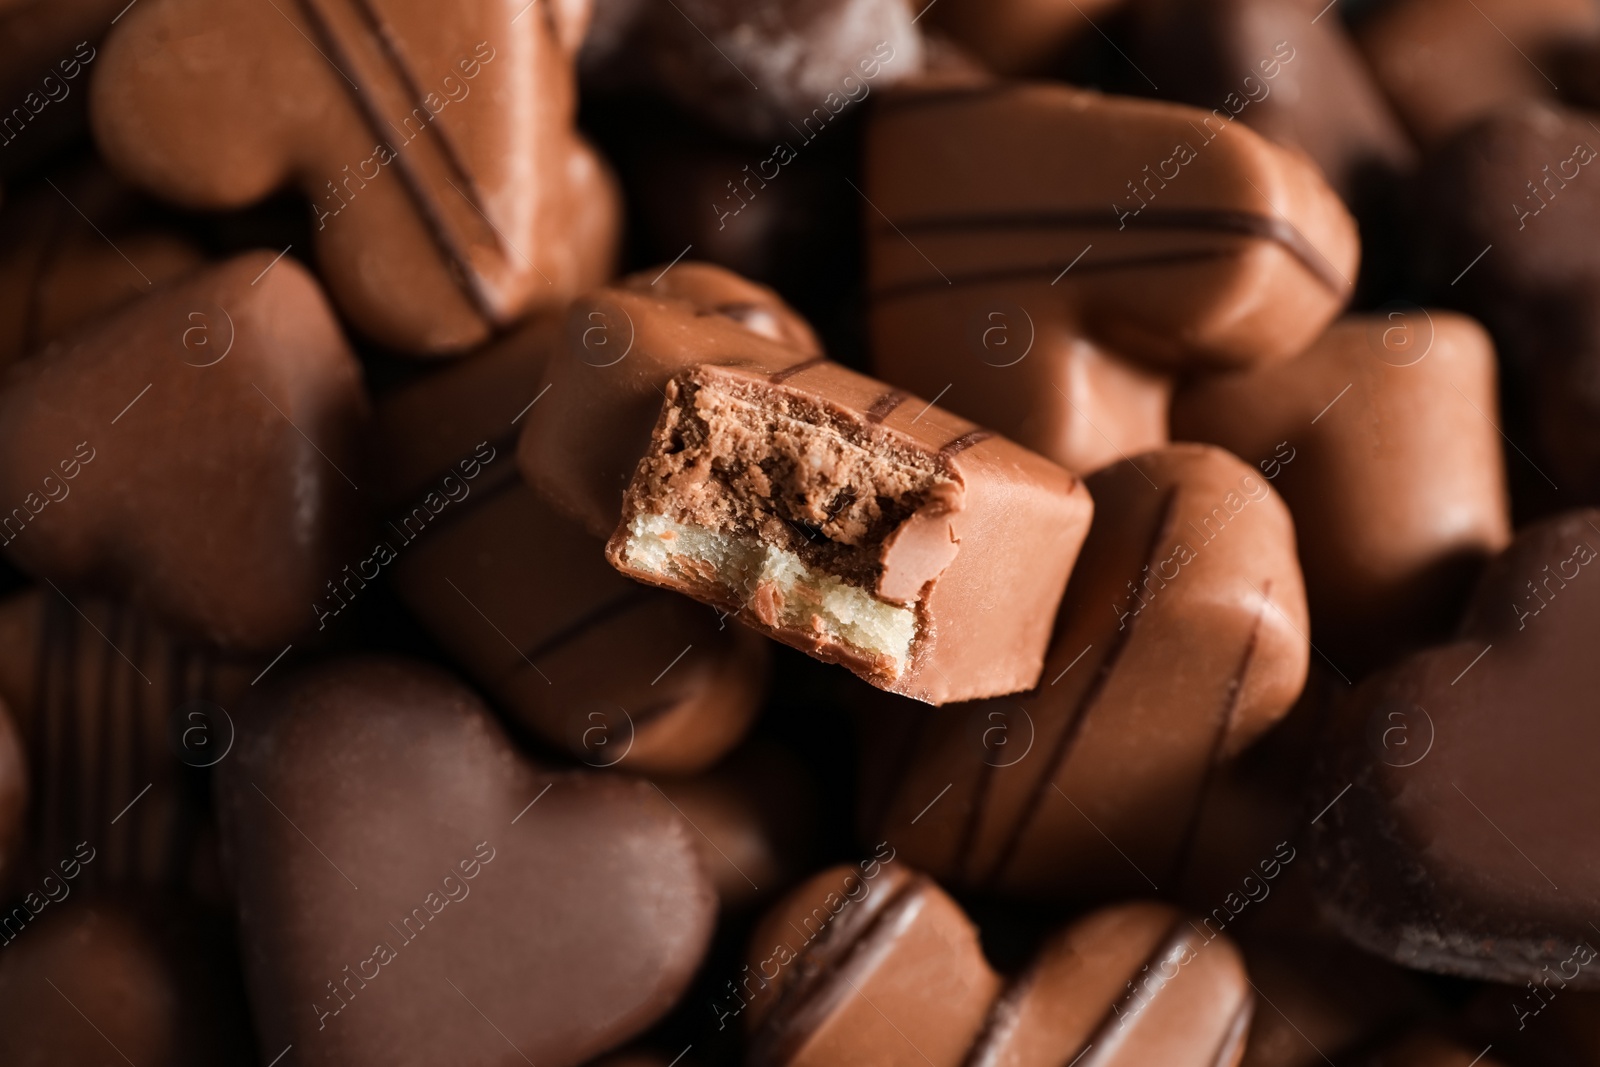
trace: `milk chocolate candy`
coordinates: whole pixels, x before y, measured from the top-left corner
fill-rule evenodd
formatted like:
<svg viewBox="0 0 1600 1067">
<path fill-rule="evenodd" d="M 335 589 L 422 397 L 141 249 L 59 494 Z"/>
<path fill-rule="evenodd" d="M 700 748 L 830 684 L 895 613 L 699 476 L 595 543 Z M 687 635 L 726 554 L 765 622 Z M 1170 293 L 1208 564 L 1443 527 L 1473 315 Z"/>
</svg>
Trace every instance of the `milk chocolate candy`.
<svg viewBox="0 0 1600 1067">
<path fill-rule="evenodd" d="M 248 1025 L 231 959 L 216 949 L 218 933 L 210 922 L 196 919 L 192 905 L 105 897 L 68 903 L 39 919 L 37 926 L 0 954 L 0 1058 L 14 1067 L 50 1067 L 73 1064 L 161 1064 L 170 1067 L 241 1067 L 253 1063 L 246 1037 Z"/>
<path fill-rule="evenodd" d="M 119 309 L 156 287 L 198 268 L 203 255 L 187 240 L 139 222 L 137 202 L 102 173 L 91 172 L 61 179 L 60 192 L 47 186 L 35 188 L 8 202 L 0 217 L 0 365 L 8 364 L 97 317 Z"/>
<path fill-rule="evenodd" d="M 863 773 L 887 784 L 888 802 L 873 835 L 893 841 L 907 859 L 948 883 L 983 891 L 1061 900 L 1098 900 L 1170 885 L 1188 850 L 1202 792 L 1210 776 L 1286 713 L 1305 681 L 1308 660 L 1306 606 L 1288 509 L 1263 479 L 1237 459 L 1210 446 L 1178 445 L 1107 468 L 1088 479 L 1098 513 L 1064 598 L 1040 684 L 1026 695 L 926 713 L 870 717 Z"/>
<path fill-rule="evenodd" d="M 860 1063 L 1041 1066 L 1075 1061 L 1105 1067 L 1148 1063 L 1236 1065 L 1250 1017 L 1251 999 L 1239 954 L 1225 938 L 1209 943 L 1176 910 L 1161 904 L 1127 904 L 1095 912 L 1050 938 L 1027 969 L 1007 983 L 989 967 L 978 943 L 977 932 L 957 905 L 928 878 L 887 861 L 825 871 L 797 889 L 771 912 L 752 938 L 745 983 L 752 994 L 749 1013 L 751 1067 Z"/>
<path fill-rule="evenodd" d="M 1100 95 L 1048 84 L 1014 84 L 966 90 L 907 91 L 879 104 L 868 131 L 864 169 L 873 369 L 905 388 L 947 397 L 950 406 L 1079 471 L 1164 443 L 1168 376 L 1182 371 L 1246 366 L 1289 358 L 1314 340 L 1348 298 L 1358 253 L 1354 222 L 1310 162 L 1237 124 L 1232 113 Z"/>
<path fill-rule="evenodd" d="M 1160 71 L 1163 95 L 1204 107 L 1219 106 L 1274 142 L 1300 149 L 1310 157 L 1347 203 L 1363 203 L 1410 169 L 1416 163 L 1416 150 L 1336 13 L 1317 19 L 1325 4 L 1310 0 L 1155 0 L 1137 7 L 1138 59 L 1143 67 Z"/>
<path fill-rule="evenodd" d="M 648 783 L 589 773 L 551 774 L 522 760 L 471 692 L 433 670 L 397 660 L 336 662 L 287 680 L 241 714 L 235 755 L 220 765 L 216 783 L 226 849 L 236 880 L 247 984 L 264 1060 L 292 1045 L 299 1064 L 345 1066 L 531 1062 L 550 1067 L 570 1067 L 625 1042 L 665 1013 L 691 978 L 710 936 L 717 902 L 684 822 Z"/>
<path fill-rule="evenodd" d="M 841 663 L 873 684 L 934 704 L 1016 691 L 1036 681 L 1053 610 L 1086 529 L 1091 506 L 1081 484 L 1066 471 L 975 425 L 829 361 L 801 345 L 765 339 L 705 306 L 713 291 L 686 299 L 654 297 L 642 277 L 633 285 L 586 296 L 569 311 L 565 343 L 548 365 L 546 380 L 557 403 L 530 417 L 518 458 L 531 483 L 599 529 L 614 528 L 606 555 L 627 576 L 690 594 L 766 634 L 829 662 Z M 620 524 L 609 492 L 626 484 Z"/>
<path fill-rule="evenodd" d="M 130 179 L 186 207 L 214 210 L 244 206 L 291 185 L 311 200 L 320 272 L 344 315 L 363 333 L 387 346 L 418 354 L 448 354 L 475 345 L 532 309 L 557 305 L 607 276 L 618 225 L 616 193 L 601 160 L 572 130 L 574 93 L 570 59 L 587 5 L 551 2 L 529 12 L 519 0 L 471 0 L 442 12 L 386 0 L 365 5 L 339 0 L 243 7 L 204 0 L 158 0 L 127 11 L 103 47 L 90 107 L 97 144 L 110 163 Z"/>
<path fill-rule="evenodd" d="M 20 173 L 69 142 L 83 129 L 90 74 L 100 54 L 98 44 L 122 6 L 115 0 L 13 0 L 0 6 L 0 109 L 0 176 Z"/>
<path fill-rule="evenodd" d="M 1436 290 L 1449 295 L 1491 326 L 1506 360 L 1511 395 L 1520 399 L 1513 438 L 1523 450 L 1512 470 L 1540 486 L 1550 485 L 1585 503 L 1600 499 L 1600 437 L 1593 432 L 1600 411 L 1600 322 L 1595 295 L 1600 292 L 1600 259 L 1591 243 L 1576 238 L 1600 224 L 1600 187 L 1590 173 L 1600 152 L 1595 114 L 1535 102 L 1505 110 L 1464 130 L 1432 156 L 1422 177 L 1423 273 Z"/>
<path fill-rule="evenodd" d="M 1213 442 L 1256 463 L 1293 512 L 1318 646 L 1350 671 L 1447 633 L 1484 562 L 1510 542 L 1510 523 L 1499 419 L 1494 346 L 1479 324 L 1456 313 L 1415 308 L 1342 319 L 1304 354 L 1285 363 L 1198 379 L 1178 392 L 1171 425 L 1175 438 Z"/>
<path fill-rule="evenodd" d="M 65 590 L 96 589 L 114 592 L 194 635 L 228 646 L 280 649 L 315 623 L 314 604 L 346 558 L 346 546 L 360 531 L 358 440 L 368 413 L 360 372 L 315 281 L 293 261 L 252 252 L 175 283 L 11 367 L 0 398 L 0 541 L 18 565 Z"/>
<path fill-rule="evenodd" d="M 183 886 L 213 898 L 219 891 L 212 827 L 203 771 L 227 758 L 235 731 L 229 710 L 266 663 L 255 657 L 231 656 L 173 635 L 125 605 L 90 598 L 70 602 L 48 588 L 21 592 L 0 601 L 0 697 L 14 725 L 1 732 L 17 738 L 31 784 L 21 855 L 5 883 L 17 892 L 51 888 L 62 897 L 104 886 L 131 886 L 166 892 Z M 14 772 L 0 772 L 0 783 L 14 780 Z M 6 928 L 0 941 L 17 933 Z"/>
<path fill-rule="evenodd" d="M 648 773 L 691 773 L 712 764 L 737 743 L 756 714 L 764 689 L 769 654 L 765 642 L 689 601 L 627 582 L 605 563 L 603 542 L 551 509 L 523 483 L 515 467 L 515 435 L 532 404 L 553 402 L 538 390 L 545 360 L 559 328 L 559 316 L 545 316 L 471 358 L 384 397 L 376 415 L 387 520 L 369 559 L 394 558 L 393 579 L 400 596 L 452 657 L 485 687 L 503 709 L 546 741 L 588 763 Z"/>
<path fill-rule="evenodd" d="M 817 786 L 797 759 L 784 748 L 757 740 L 745 745 L 713 770 L 691 777 L 656 777 L 655 784 L 690 825 L 705 868 L 714 883 L 724 913 L 741 911 L 793 882 L 806 869 L 817 842 Z"/>
<path fill-rule="evenodd" d="M 1452 0 L 1401 0 L 1381 7 L 1359 31 L 1360 44 L 1372 71 L 1417 139 L 1425 146 L 1435 146 L 1470 123 L 1508 105 L 1552 95 L 1559 91 L 1568 57 L 1600 42 L 1600 10 L 1587 0 L 1472 0 L 1471 8 Z"/>
<path fill-rule="evenodd" d="M 1324 788 L 1349 791 L 1315 826 L 1320 891 L 1326 913 L 1357 944 L 1405 965 L 1517 984 L 1555 981 L 1573 990 L 1600 988 L 1591 903 L 1600 890 L 1586 835 L 1600 813 L 1590 756 L 1600 736 L 1591 708 L 1597 673 L 1591 644 L 1600 618 L 1600 586 L 1592 572 L 1600 553 L 1600 510 L 1569 512 L 1524 529 L 1485 573 L 1455 641 L 1417 654 L 1363 684 L 1338 719 Z M 1397 734 L 1414 742 L 1401 747 L 1391 743 Z"/>
<path fill-rule="evenodd" d="M 1096 32 L 1094 23 L 1113 16 L 1126 5 L 1123 0 L 940 0 L 936 4 L 916 5 L 926 14 L 928 25 L 945 31 L 992 70 L 1003 75 L 1045 74 L 1073 43 Z"/>
<path fill-rule="evenodd" d="M 922 61 L 922 42 L 906 0 L 682 0 L 675 6 L 629 0 L 599 0 L 596 12 L 596 31 L 585 46 L 582 62 L 587 80 L 600 85 L 640 83 L 675 100 L 683 109 L 733 135 L 758 140 L 777 138 L 795 148 L 817 135 L 846 109 L 878 88 L 919 72 Z"/>
</svg>

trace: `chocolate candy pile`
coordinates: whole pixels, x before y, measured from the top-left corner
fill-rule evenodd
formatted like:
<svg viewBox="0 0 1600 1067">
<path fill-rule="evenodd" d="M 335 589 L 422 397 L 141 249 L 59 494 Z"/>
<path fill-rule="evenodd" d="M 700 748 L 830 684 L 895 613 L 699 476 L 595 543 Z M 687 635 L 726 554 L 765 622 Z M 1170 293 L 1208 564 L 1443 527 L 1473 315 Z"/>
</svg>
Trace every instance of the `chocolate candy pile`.
<svg viewBox="0 0 1600 1067">
<path fill-rule="evenodd" d="M 182 1067 L 1600 1067 L 1600 2 L 1569 0 L 0 0 L 0 1065 Z"/>
</svg>

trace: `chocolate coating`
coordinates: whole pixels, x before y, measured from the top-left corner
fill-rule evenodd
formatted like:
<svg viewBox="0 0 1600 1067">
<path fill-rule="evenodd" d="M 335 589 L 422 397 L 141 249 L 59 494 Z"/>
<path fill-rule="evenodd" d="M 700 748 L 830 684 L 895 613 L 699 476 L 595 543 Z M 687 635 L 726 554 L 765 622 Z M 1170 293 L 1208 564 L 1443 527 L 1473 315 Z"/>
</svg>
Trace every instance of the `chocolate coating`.
<svg viewBox="0 0 1600 1067">
<path fill-rule="evenodd" d="M 191 272 L 203 262 L 200 251 L 177 235 L 139 224 L 135 200 L 102 173 L 92 172 L 61 178 L 62 193 L 47 186 L 33 189 L 7 204 L 0 216 L 0 366 L 6 365 L 91 320 L 124 307 L 153 288 Z"/>
<path fill-rule="evenodd" d="M 1164 444 L 1161 419 L 1175 371 L 1245 366 L 1286 359 L 1310 344 L 1349 297 L 1358 251 L 1354 222 L 1312 165 L 1220 114 L 1042 84 L 1013 84 L 967 89 L 900 93 L 877 108 L 866 139 L 867 236 L 873 368 L 890 381 L 933 396 L 948 388 L 948 405 L 1076 470 L 1092 470 L 1116 456 Z"/>
<path fill-rule="evenodd" d="M 970 920 L 934 882 L 890 861 L 825 871 L 801 886 L 770 912 L 751 940 L 750 969 L 768 977 L 754 993 L 750 1014 L 752 1067 L 868 1062 L 890 1065 L 928 1063 L 938 1067 L 1046 1067 L 1073 1062 L 1101 1067 L 1128 1067 L 1144 1063 L 1228 1067 L 1238 1063 L 1253 1003 L 1239 953 L 1225 937 L 1209 940 L 1171 907 L 1152 903 L 1124 904 L 1094 912 L 1049 938 L 1030 965 L 1012 980 L 1003 982 L 984 959 Z"/>
<path fill-rule="evenodd" d="M 32 785 L 23 840 L 26 850 L 5 884 L 27 890 L 85 847 L 95 856 L 71 882 L 71 889 L 131 885 L 169 891 L 183 886 L 213 897 L 218 893 L 214 836 L 201 770 L 226 759 L 233 742 L 235 702 L 266 662 L 256 657 L 230 656 L 179 638 L 125 606 L 98 600 L 69 602 L 48 589 L 25 591 L 0 601 L 0 699 L 10 712 L 6 733 L 20 743 Z M 15 782 L 15 775 L 0 771 L 0 781 Z"/>
<path fill-rule="evenodd" d="M 238 912 L 252 1006 L 265 1056 L 293 1043 L 299 1063 L 352 1067 L 527 1060 L 550 1067 L 570 1067 L 619 1044 L 659 1019 L 683 991 L 709 940 L 717 903 L 686 826 L 648 783 L 591 774 L 549 774 L 521 759 L 472 694 L 434 670 L 395 661 L 365 660 L 332 664 L 285 682 L 242 714 L 236 757 L 221 765 L 216 784 L 225 842 L 239 890 Z"/>
<path fill-rule="evenodd" d="M 471 347 L 532 309 L 553 306 L 608 276 L 618 227 L 617 194 L 604 165 L 572 128 L 574 93 L 570 54 L 587 8 L 580 4 L 543 4 L 524 19 L 525 0 L 482 0 L 452 5 L 445 19 L 435 6 L 396 0 L 301 0 L 285 8 L 219 5 L 206 0 L 149 0 L 126 13 L 105 45 L 94 85 L 91 114 L 97 145 L 114 168 L 150 190 L 189 207 L 210 210 L 245 206 L 286 185 L 299 189 L 313 204 L 317 258 L 331 295 L 361 332 L 386 345 L 417 354 L 445 354 Z M 272 108 L 260 108 L 261 94 L 271 94 Z"/>
<path fill-rule="evenodd" d="M 1305 353 L 1290 361 L 1235 374 L 1204 377 L 1178 391 L 1171 423 L 1176 438 L 1211 442 L 1258 463 L 1293 512 L 1318 646 L 1350 671 L 1446 633 L 1483 564 L 1510 541 L 1510 519 L 1498 415 L 1497 369 L 1492 341 L 1473 319 L 1443 311 L 1418 309 L 1342 319 Z"/>
<path fill-rule="evenodd" d="M 1360 29 L 1359 42 L 1372 71 L 1420 143 L 1432 147 L 1472 122 L 1508 105 L 1554 94 L 1557 88 L 1550 75 L 1561 75 L 1564 55 L 1590 47 L 1600 38 L 1600 10 L 1587 0 L 1473 0 L 1476 10 L 1468 10 L 1451 0 L 1399 0 L 1381 7 Z"/>
<path fill-rule="evenodd" d="M 0 176 L 20 173 L 69 142 L 84 126 L 91 72 L 100 56 L 98 44 L 122 6 L 117 0 L 12 0 L 0 5 L 0 108 Z"/>
<path fill-rule="evenodd" d="M 0 1058 L 14 1067 L 125 1063 L 194 1067 L 241 1067 L 253 1063 L 245 1036 L 249 1032 L 231 959 L 216 950 L 217 932 L 174 905 L 104 898 L 63 904 L 0 955 Z"/>
<path fill-rule="evenodd" d="M 924 49 L 907 0 L 680 0 L 674 6 L 631 0 L 599 0 L 595 30 L 581 55 L 586 81 L 601 85 L 641 85 L 674 99 L 683 109 L 733 135 L 755 140 L 796 138 L 800 147 L 850 105 L 879 87 L 919 73 Z"/>
<path fill-rule="evenodd" d="M 1600 616 L 1600 584 L 1591 572 L 1600 552 L 1600 511 L 1569 512 L 1524 529 L 1484 574 L 1456 641 L 1422 652 L 1364 683 L 1340 715 L 1327 783 L 1350 791 L 1315 827 L 1320 891 L 1326 912 L 1359 945 L 1409 966 L 1515 983 L 1559 972 L 1573 989 L 1600 989 L 1600 968 L 1584 964 L 1594 954 L 1589 902 L 1600 892 L 1586 830 L 1600 814 L 1590 760 L 1600 733 L 1590 709 L 1596 680 L 1592 641 Z"/>
<path fill-rule="evenodd" d="M 1518 400 L 1513 437 L 1523 451 L 1512 470 L 1539 486 L 1555 486 L 1582 504 L 1600 500 L 1600 438 L 1593 431 L 1600 414 L 1600 258 L 1591 242 L 1575 238 L 1600 224 L 1600 184 L 1593 173 L 1600 149 L 1595 113 L 1539 103 L 1512 106 L 1464 129 L 1430 157 L 1422 176 L 1422 271 L 1432 285 L 1484 321 L 1495 334 L 1506 363 L 1509 393 Z"/>
<path fill-rule="evenodd" d="M 448 652 L 490 692 L 504 709 L 551 744 L 588 763 L 648 773 L 689 774 L 715 762 L 739 741 L 755 715 L 765 688 L 769 650 L 763 641 L 681 598 L 630 584 L 605 563 L 603 543 L 542 502 L 522 481 L 514 465 L 515 436 L 532 404 L 557 402 L 540 394 L 540 378 L 561 319 L 546 315 L 481 353 L 384 397 L 377 410 L 377 450 L 389 520 L 379 538 L 399 555 L 392 574 L 400 596 Z"/>
<path fill-rule="evenodd" d="M 1080 483 L 1063 470 L 999 437 L 792 344 L 767 341 L 707 306 L 705 297 L 655 299 L 632 289 L 613 289 L 579 300 L 569 312 L 565 346 L 548 363 L 546 382 L 564 401 L 531 415 L 519 448 L 519 464 L 533 485 L 596 526 L 614 525 L 607 558 L 626 575 L 695 596 L 774 638 L 827 661 L 841 663 L 873 684 L 935 704 L 1015 691 L 1035 682 L 1055 604 L 1087 525 L 1091 504 Z M 627 484 L 619 524 L 605 501 L 609 485 Z M 645 443 L 637 444 L 643 418 L 657 424 Z M 781 320 L 772 320 L 768 334 L 782 337 Z"/>
<path fill-rule="evenodd" d="M 1305 601 L 1288 511 L 1266 483 L 1233 457 L 1215 448 L 1180 444 L 1109 468 L 1088 479 L 1098 513 L 1062 603 L 1041 683 L 1029 694 L 939 712 L 870 721 L 883 731 L 869 740 L 863 771 L 890 791 L 876 834 L 894 841 L 909 860 L 956 885 L 1015 895 L 1094 901 L 1167 883 L 1187 853 L 1201 791 L 1215 768 L 1231 759 L 1288 711 L 1305 681 L 1308 657 Z"/>
<path fill-rule="evenodd" d="M 226 646 L 279 649 L 314 623 L 313 605 L 359 530 L 357 439 L 368 415 L 360 372 L 315 281 L 291 259 L 272 265 L 271 253 L 250 253 L 182 280 L 10 368 L 0 401 L 0 539 L 19 566 L 63 587 L 112 590 L 184 630 Z"/>
<path fill-rule="evenodd" d="M 1264 136 L 1307 153 L 1347 203 L 1357 203 L 1413 168 L 1418 153 L 1335 12 L 1318 19 L 1327 0 L 1158 0 L 1138 6 L 1139 59 L 1162 73 L 1162 94 L 1202 107 L 1222 107 Z"/>
<path fill-rule="evenodd" d="M 1125 5 L 1125 0 L 940 0 L 922 7 L 930 26 L 943 30 L 1000 75 L 1044 74 L 1067 48 L 1081 38 L 1094 33 L 1094 22 L 1113 16 Z"/>
</svg>

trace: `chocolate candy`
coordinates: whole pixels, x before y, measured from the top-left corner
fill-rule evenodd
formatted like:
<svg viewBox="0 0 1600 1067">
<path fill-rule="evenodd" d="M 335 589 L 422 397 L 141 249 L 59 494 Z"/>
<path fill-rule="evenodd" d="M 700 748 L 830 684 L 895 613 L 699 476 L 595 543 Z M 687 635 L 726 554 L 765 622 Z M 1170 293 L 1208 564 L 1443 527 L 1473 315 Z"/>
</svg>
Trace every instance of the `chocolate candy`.
<svg viewBox="0 0 1600 1067">
<path fill-rule="evenodd" d="M 1473 0 L 1476 9 L 1468 12 L 1452 0 L 1399 0 L 1378 10 L 1360 31 L 1360 44 L 1375 76 L 1419 141 L 1431 147 L 1473 122 L 1507 105 L 1553 94 L 1566 78 L 1566 65 L 1600 39 L 1600 10 L 1586 0 Z"/>
<path fill-rule="evenodd" d="M 1405 1038 L 1362 1062 L 1370 1067 L 1501 1067 L 1504 1061 L 1487 1056 L 1488 1048 L 1475 1052 L 1472 1048 L 1431 1032 L 1423 1031 Z"/>
<path fill-rule="evenodd" d="M 292 260 L 274 262 L 271 253 L 251 253 L 191 276 L 12 367 L 0 397 L 0 541 L 18 565 L 65 589 L 92 588 L 116 592 L 184 630 L 223 645 L 278 649 L 317 622 L 315 604 L 348 556 L 347 547 L 359 534 L 357 439 L 368 415 L 359 370 L 315 281 Z"/>
<path fill-rule="evenodd" d="M 515 437 L 532 404 L 559 402 L 541 395 L 539 381 L 561 320 L 546 315 L 471 359 L 389 394 L 378 407 L 378 468 L 384 475 L 385 521 L 364 572 L 391 558 L 397 592 L 434 636 L 519 722 L 586 763 L 650 773 L 688 773 L 706 768 L 736 744 L 754 718 L 764 691 L 769 652 L 764 641 L 688 601 L 627 582 L 605 563 L 603 543 L 541 501 L 521 480 L 514 464 Z"/>
<path fill-rule="evenodd" d="M 0 175 L 18 174 L 50 154 L 80 132 L 86 112 L 89 77 L 100 54 L 97 46 L 121 8 L 117 0 L 14 0 L 0 5 L 0 116 Z"/>
<path fill-rule="evenodd" d="M 703 599 L 757 630 L 826 661 L 841 663 L 873 684 L 934 704 L 1017 691 L 1036 682 L 1053 610 L 1087 526 L 1091 505 L 1082 485 L 1064 470 L 974 425 L 815 355 L 807 347 L 763 339 L 697 299 L 653 297 L 641 275 L 632 285 L 583 297 L 569 311 L 565 343 L 548 364 L 546 382 L 559 400 L 528 420 L 518 459 L 532 484 L 598 525 L 615 524 L 606 555 L 623 574 Z M 631 472 L 618 524 L 605 491 Z M 646 419 L 656 419 L 655 431 L 639 446 Z M 603 433 L 612 443 L 579 452 Z"/>
<path fill-rule="evenodd" d="M 320 272 L 344 315 L 375 341 L 416 354 L 443 354 L 469 348 L 533 308 L 553 306 L 608 276 L 618 225 L 617 195 L 602 162 L 574 132 L 571 61 L 587 6 L 555 2 L 526 15 L 526 0 L 479 0 L 450 6 L 448 16 L 392 2 L 365 4 L 318 0 L 283 8 L 218 6 L 205 0 L 154 0 L 127 12 L 105 44 L 96 74 L 92 119 L 99 150 L 125 176 L 186 207 L 216 209 L 244 206 L 290 184 L 311 200 Z"/>
<path fill-rule="evenodd" d="M 505 1062 L 508 1056 L 550 1067 L 569 1067 L 623 1042 L 658 1019 L 684 990 L 709 940 L 716 904 L 688 828 L 654 788 L 646 783 L 590 774 L 551 774 L 523 761 L 472 694 L 435 670 L 398 661 L 360 660 L 332 664 L 288 680 L 241 713 L 235 755 L 219 765 L 216 786 L 225 844 L 238 892 L 238 913 L 253 1013 L 265 1058 L 292 1044 L 300 1064 L 401 1065 Z"/>
<path fill-rule="evenodd" d="M 692 777 L 657 777 L 654 782 L 692 828 L 704 867 L 715 885 L 724 913 L 745 909 L 791 883 L 805 870 L 816 843 L 818 790 L 803 766 L 785 749 L 756 739 L 708 772 Z"/>
<path fill-rule="evenodd" d="M 1514 983 L 1558 981 L 1575 990 L 1600 988 L 1588 902 L 1600 891 L 1585 835 L 1600 813 L 1589 756 L 1600 739 L 1589 699 L 1597 682 L 1591 643 L 1600 618 L 1600 583 L 1591 579 L 1600 550 L 1600 510 L 1570 512 L 1525 528 L 1485 573 L 1455 641 L 1420 653 L 1365 683 L 1341 714 L 1324 789 L 1349 791 L 1316 825 L 1320 888 L 1327 913 L 1357 944 L 1409 966 Z"/>
<path fill-rule="evenodd" d="M 972 1065 L 1085 1063 L 1103 1067 L 1146 1063 L 1236 1065 L 1252 1008 L 1242 961 L 1225 937 L 1210 942 L 1175 910 L 1160 904 L 1125 904 L 1090 914 L 1047 940 L 1029 968 L 1007 983 L 985 961 L 973 926 L 956 903 L 926 877 L 894 864 L 892 859 L 824 871 L 794 891 L 768 915 L 752 937 L 743 986 L 753 994 L 749 1009 L 751 1067 L 849 1063 Z"/>
<path fill-rule="evenodd" d="M 1289 513 L 1270 486 L 1239 460 L 1215 448 L 1181 444 L 1107 468 L 1088 479 L 1098 514 L 1062 603 L 1039 688 L 1015 699 L 873 721 L 882 734 L 869 738 L 863 773 L 885 784 L 889 798 L 875 835 L 893 840 L 910 861 L 957 885 L 1014 895 L 1096 900 L 1168 885 L 1185 858 L 1201 792 L 1210 776 L 1289 710 L 1305 680 L 1308 660 L 1306 608 Z"/>
<path fill-rule="evenodd" d="M 922 62 L 922 42 L 906 0 L 680 0 L 675 6 L 629 0 L 599 0 L 593 32 L 581 58 L 587 82 L 599 85 L 642 84 L 671 98 L 688 111 L 737 136 L 760 140 L 776 138 L 789 147 L 790 158 L 852 104 L 865 99 L 875 89 L 918 73 Z"/>
<path fill-rule="evenodd" d="M 167 232 L 139 225 L 135 200 L 101 172 L 88 172 L 61 179 L 62 192 L 46 187 L 36 188 L 9 203 L 0 217 L 0 365 L 5 365 L 66 334 L 91 319 L 119 309 L 150 290 L 198 268 L 203 256 L 187 241 Z"/>
<path fill-rule="evenodd" d="M 1313 341 L 1349 297 L 1358 243 L 1352 219 L 1309 162 L 1236 124 L 1232 114 L 1100 95 L 1041 83 L 903 93 L 878 107 L 867 137 L 865 165 L 873 367 L 892 382 L 933 396 L 948 393 L 948 405 L 1079 471 L 1164 443 L 1168 375 L 1184 370 L 1246 366 L 1288 358 Z"/>
<path fill-rule="evenodd" d="M 148 901 L 106 898 L 73 902 L 45 917 L 0 955 L 0 1058 L 18 1067 L 40 1067 L 57 1064 L 161 1064 L 170 1067 L 242 1067 L 253 1062 L 246 1037 L 248 1029 L 232 958 L 217 950 L 218 923 L 196 920 L 193 907 Z"/>
<path fill-rule="evenodd" d="M 1600 224 L 1600 183 L 1591 180 L 1600 146 L 1593 113 L 1532 103 L 1508 109 L 1469 127 L 1432 155 L 1420 180 L 1428 195 L 1421 197 L 1424 241 L 1421 270 L 1434 287 L 1484 320 L 1495 333 L 1505 358 L 1518 423 L 1511 437 L 1519 452 L 1511 469 L 1538 487 L 1558 488 L 1580 503 L 1600 499 L 1600 438 L 1593 432 L 1600 412 L 1600 322 L 1595 296 L 1600 293 L 1600 258 L 1590 243 L 1574 237 Z"/>
<path fill-rule="evenodd" d="M 23 592 L 0 601 L 0 697 L 10 716 L 3 733 L 19 738 L 33 792 L 24 837 L 26 852 L 7 884 L 20 892 L 40 890 L 41 880 L 53 878 L 63 896 L 98 886 L 141 886 L 161 890 L 188 887 L 213 898 L 219 894 L 214 838 L 201 770 L 225 760 L 233 743 L 234 725 L 229 709 L 267 663 L 254 657 L 229 656 L 178 638 L 124 605 L 90 598 L 69 602 L 48 588 Z M 0 771 L 0 783 L 15 783 L 15 774 Z M 71 878 L 62 880 L 66 863 L 75 870 Z"/>
<path fill-rule="evenodd" d="M 1200 379 L 1180 390 L 1172 408 L 1174 437 L 1212 442 L 1256 463 L 1289 505 L 1295 518 L 1317 644 L 1347 670 L 1445 634 L 1484 562 L 1510 542 L 1510 521 L 1500 438 L 1494 348 L 1478 324 L 1455 313 L 1417 309 L 1343 319 L 1300 357 L 1284 363 Z"/>
<path fill-rule="evenodd" d="M 1272 140 L 1305 151 L 1347 203 L 1363 202 L 1373 195 L 1383 195 L 1416 161 L 1416 151 L 1335 12 L 1317 18 L 1327 0 L 1156 0 L 1138 7 L 1139 61 L 1144 68 L 1159 71 L 1163 94 L 1202 107 L 1218 107 Z"/>
<path fill-rule="evenodd" d="M 1015 75 L 1046 72 L 1075 41 L 1095 33 L 1095 22 L 1115 15 L 1125 0 L 939 0 L 920 7 L 930 26 L 944 30 L 998 74 Z"/>
</svg>

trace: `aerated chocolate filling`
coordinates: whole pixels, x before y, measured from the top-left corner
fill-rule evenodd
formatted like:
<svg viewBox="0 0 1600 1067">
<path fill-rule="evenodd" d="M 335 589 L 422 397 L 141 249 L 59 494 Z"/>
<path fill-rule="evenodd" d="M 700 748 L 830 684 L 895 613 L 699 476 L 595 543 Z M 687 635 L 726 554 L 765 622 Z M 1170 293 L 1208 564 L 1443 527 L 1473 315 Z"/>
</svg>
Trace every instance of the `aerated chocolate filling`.
<svg viewBox="0 0 1600 1067">
<path fill-rule="evenodd" d="M 666 412 L 666 439 L 647 459 L 638 510 L 783 549 L 797 556 L 806 566 L 863 589 L 873 590 L 881 572 L 882 542 L 922 505 L 934 484 L 947 480 L 935 457 L 905 445 L 822 403 L 761 383 L 700 372 L 676 381 L 676 396 Z"/>
</svg>

